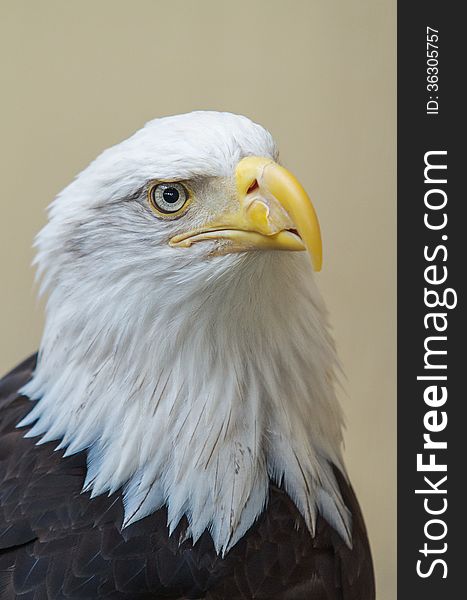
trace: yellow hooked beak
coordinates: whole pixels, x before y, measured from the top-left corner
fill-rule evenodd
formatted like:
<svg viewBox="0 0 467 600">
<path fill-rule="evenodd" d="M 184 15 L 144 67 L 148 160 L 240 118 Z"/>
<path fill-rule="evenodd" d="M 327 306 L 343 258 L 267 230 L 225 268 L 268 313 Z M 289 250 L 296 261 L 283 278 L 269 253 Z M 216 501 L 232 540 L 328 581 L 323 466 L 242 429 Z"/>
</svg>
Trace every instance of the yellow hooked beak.
<svg viewBox="0 0 467 600">
<path fill-rule="evenodd" d="M 290 172 L 270 159 L 261 157 L 246 157 L 239 162 L 235 171 L 238 205 L 236 210 L 222 215 L 202 228 L 174 236 L 170 241 L 170 245 L 176 247 L 188 247 L 197 242 L 205 240 L 225 240 L 224 252 L 238 252 L 248 250 L 270 250 L 309 251 L 314 269 L 320 271 L 322 263 L 322 244 L 319 223 L 312 203 L 302 186 Z"/>
</svg>

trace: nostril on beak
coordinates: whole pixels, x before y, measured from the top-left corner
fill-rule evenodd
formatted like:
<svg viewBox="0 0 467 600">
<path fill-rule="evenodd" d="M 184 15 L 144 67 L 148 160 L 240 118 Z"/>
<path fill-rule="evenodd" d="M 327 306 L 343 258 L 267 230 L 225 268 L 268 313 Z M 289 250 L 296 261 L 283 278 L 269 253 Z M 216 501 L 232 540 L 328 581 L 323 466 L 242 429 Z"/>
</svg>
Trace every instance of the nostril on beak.
<svg viewBox="0 0 467 600">
<path fill-rule="evenodd" d="M 259 185 L 256 179 L 250 184 L 250 185 L 247 191 L 247 195 L 248 194 L 259 188 Z"/>
</svg>

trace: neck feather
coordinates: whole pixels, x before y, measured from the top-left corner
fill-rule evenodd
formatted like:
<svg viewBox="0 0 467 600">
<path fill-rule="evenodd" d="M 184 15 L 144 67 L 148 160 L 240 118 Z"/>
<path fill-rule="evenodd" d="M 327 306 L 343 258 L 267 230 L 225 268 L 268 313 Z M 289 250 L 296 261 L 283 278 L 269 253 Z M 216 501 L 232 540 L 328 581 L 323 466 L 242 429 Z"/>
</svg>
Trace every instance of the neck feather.
<svg viewBox="0 0 467 600">
<path fill-rule="evenodd" d="M 227 552 L 255 521 L 267 503 L 269 480 L 285 487 L 313 533 L 317 512 L 321 511 L 348 543 L 350 520 L 333 475 L 331 463 L 341 468 L 342 418 L 334 390 L 335 350 L 327 328 L 325 308 L 314 282 L 307 257 L 301 253 L 252 253 L 212 258 L 201 267 L 191 264 L 183 269 L 154 273 L 150 283 L 136 278 L 135 271 L 117 279 L 110 272 L 98 281 L 84 278 L 78 289 L 62 275 L 61 285 L 51 290 L 37 370 L 22 392 L 38 402 L 20 425 L 32 425 L 27 436 L 40 436 L 40 443 L 58 439 L 68 455 L 86 449 L 89 460 L 85 487 L 95 495 L 123 488 L 126 526 L 167 504 L 171 531 L 185 514 L 189 520 L 189 533 L 195 541 L 208 527 L 218 552 Z"/>
</svg>

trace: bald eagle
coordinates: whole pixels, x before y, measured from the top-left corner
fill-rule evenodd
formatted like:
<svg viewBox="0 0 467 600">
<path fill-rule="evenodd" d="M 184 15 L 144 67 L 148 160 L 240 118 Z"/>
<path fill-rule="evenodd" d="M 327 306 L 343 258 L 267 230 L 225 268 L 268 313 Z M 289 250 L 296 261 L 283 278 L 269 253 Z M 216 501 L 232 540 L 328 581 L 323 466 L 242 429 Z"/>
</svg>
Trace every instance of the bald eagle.
<svg viewBox="0 0 467 600">
<path fill-rule="evenodd" d="M 336 353 L 313 272 L 321 267 L 321 236 L 313 204 L 296 178 L 278 163 L 277 148 L 269 132 L 243 116 L 214 112 L 197 112 L 153 120 L 127 140 L 103 152 L 50 205 L 48 223 L 38 235 L 36 263 L 42 291 L 47 293 L 46 323 L 39 351 L 16 368 L 0 382 L 0 598 L 28 600 L 61 599 L 206 599 L 373 600 L 374 594 L 373 568 L 364 522 L 345 470 L 342 454 L 342 413 L 335 393 Z"/>
</svg>

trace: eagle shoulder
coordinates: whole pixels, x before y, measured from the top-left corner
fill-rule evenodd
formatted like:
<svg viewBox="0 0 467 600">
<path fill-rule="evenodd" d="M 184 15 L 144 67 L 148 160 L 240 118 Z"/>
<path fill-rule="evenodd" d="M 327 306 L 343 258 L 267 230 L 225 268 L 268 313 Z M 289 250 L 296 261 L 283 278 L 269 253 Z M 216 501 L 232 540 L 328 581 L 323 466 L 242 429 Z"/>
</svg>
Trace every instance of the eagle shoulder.
<svg viewBox="0 0 467 600">
<path fill-rule="evenodd" d="M 172 536 L 168 535 L 166 510 L 162 509 L 122 530 L 123 508 L 121 490 L 110 496 L 91 497 L 81 492 L 86 472 L 86 455 L 82 453 L 64 458 L 62 451 L 55 451 L 56 443 L 37 445 L 35 439 L 24 438 L 24 430 L 15 427 L 31 408 L 31 401 L 17 393 L 30 378 L 37 361 L 33 355 L 0 381 L 0 599 L 43 600 L 102 598 L 129 600 L 156 598 L 223 600 L 249 599 L 280 600 L 374 600 L 373 568 L 363 519 L 353 491 L 337 468 L 336 474 L 344 500 L 352 514 L 353 532 L 353 548 L 348 548 L 334 529 L 322 518 L 318 517 L 316 535 L 312 538 L 298 510 L 285 491 L 271 484 L 267 509 L 247 533 L 223 559 L 216 553 L 210 534 L 206 531 L 194 546 L 185 535 L 186 521 L 180 523 Z"/>
</svg>

